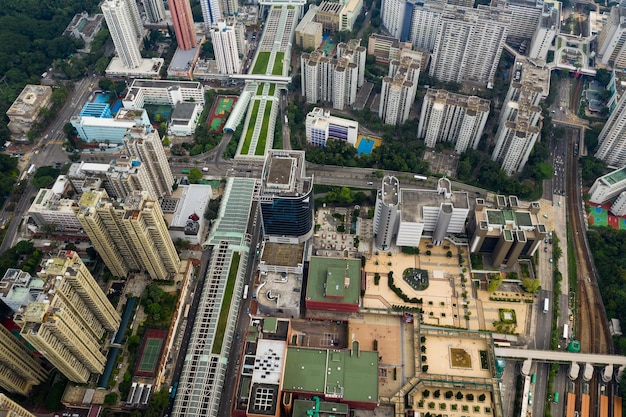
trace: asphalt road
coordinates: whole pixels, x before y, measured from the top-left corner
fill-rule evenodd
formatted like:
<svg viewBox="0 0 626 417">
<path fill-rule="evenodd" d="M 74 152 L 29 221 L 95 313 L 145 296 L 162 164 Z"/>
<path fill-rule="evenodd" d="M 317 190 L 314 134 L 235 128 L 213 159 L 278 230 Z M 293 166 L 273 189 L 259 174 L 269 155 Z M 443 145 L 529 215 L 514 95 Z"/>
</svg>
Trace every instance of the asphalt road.
<svg viewBox="0 0 626 417">
<path fill-rule="evenodd" d="M 97 81 L 97 77 L 88 77 L 74 84 L 74 88 L 70 91 L 66 102 L 59 112 L 57 116 L 40 138 L 36 141 L 32 152 L 24 156 L 24 169 L 28 169 L 29 164 L 34 164 L 38 167 L 44 165 L 52 165 L 56 162 L 67 162 L 67 155 L 62 149 L 62 142 L 64 138 L 63 126 L 72 116 L 77 115 L 91 92 L 89 85 Z M 15 206 L 12 220 L 6 227 L 6 237 L 0 245 L 0 255 L 13 245 L 19 224 L 24 215 L 30 206 L 31 202 L 38 190 L 28 184 L 21 198 Z M 6 214 L 3 210 L 2 218 L 6 218 Z"/>
</svg>

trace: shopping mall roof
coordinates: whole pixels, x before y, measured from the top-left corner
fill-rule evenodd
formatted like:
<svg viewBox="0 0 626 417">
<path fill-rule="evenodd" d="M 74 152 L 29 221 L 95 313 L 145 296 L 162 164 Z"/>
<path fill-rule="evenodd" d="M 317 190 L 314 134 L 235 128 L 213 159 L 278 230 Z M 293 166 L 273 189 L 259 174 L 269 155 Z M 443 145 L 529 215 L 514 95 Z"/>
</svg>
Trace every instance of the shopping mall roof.
<svg viewBox="0 0 626 417">
<path fill-rule="evenodd" d="M 359 342 L 353 342 L 353 349 L 339 350 L 331 350 L 315 348 L 289 347 L 287 349 L 283 382 L 283 390 L 287 391 L 309 393 L 318 393 L 327 399 L 336 398 L 343 401 L 362 402 L 378 402 L 378 353 L 374 351 L 359 351 Z"/>
<path fill-rule="evenodd" d="M 328 258 L 312 256 L 310 260 L 309 269 L 307 291 L 306 296 L 307 300 L 353 304 L 358 303 L 360 290 L 361 267 L 360 260 L 350 259 Z"/>
</svg>

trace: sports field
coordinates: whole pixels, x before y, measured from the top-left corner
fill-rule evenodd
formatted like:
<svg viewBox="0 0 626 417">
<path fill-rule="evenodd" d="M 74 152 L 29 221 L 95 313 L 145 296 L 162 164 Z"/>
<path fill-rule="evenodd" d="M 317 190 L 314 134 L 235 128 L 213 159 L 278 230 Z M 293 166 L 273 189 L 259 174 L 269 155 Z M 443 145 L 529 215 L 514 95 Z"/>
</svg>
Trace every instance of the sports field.
<svg viewBox="0 0 626 417">
<path fill-rule="evenodd" d="M 218 95 L 212 106 L 208 122 L 208 127 L 211 132 L 221 132 L 237 100 L 237 96 L 230 96 Z"/>
<path fill-rule="evenodd" d="M 151 329 L 147 329 L 144 335 L 134 375 L 137 376 L 152 377 L 154 376 L 164 348 L 164 342 L 167 336 L 167 330 Z"/>
<path fill-rule="evenodd" d="M 359 136 L 357 140 L 356 146 L 357 150 L 357 156 L 366 155 L 370 155 L 374 148 L 378 147 L 382 144 L 382 140 L 378 138 L 363 136 Z"/>
</svg>

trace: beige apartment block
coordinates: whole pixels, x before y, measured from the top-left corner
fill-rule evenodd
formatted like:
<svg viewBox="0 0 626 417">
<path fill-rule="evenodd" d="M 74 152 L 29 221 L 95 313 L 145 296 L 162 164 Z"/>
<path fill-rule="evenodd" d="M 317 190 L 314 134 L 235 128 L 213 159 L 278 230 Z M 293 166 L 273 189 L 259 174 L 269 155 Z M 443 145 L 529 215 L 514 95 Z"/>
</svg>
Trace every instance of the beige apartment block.
<svg viewBox="0 0 626 417">
<path fill-rule="evenodd" d="M 32 387 L 44 381 L 48 377 L 47 372 L 42 366 L 39 360 L 7 329 L 3 326 L 0 326 L 0 387 L 9 392 L 22 395 L 27 395 Z M 0 404 L 5 405 L 3 404 L 0 399 Z"/>
<path fill-rule="evenodd" d="M 19 308 L 14 318 L 15 322 L 22 328 L 20 335 L 41 353 L 45 358 L 71 381 L 79 383 L 86 383 L 92 374 L 102 374 L 106 361 L 106 357 L 102 350 L 103 344 L 102 340 L 106 332 L 112 333 L 118 329 L 121 319 L 76 252 L 64 250 L 59 256 L 45 260 L 38 275 L 44 281 L 43 292 L 33 301 Z"/>
<path fill-rule="evenodd" d="M 35 85 L 26 85 L 20 94 L 7 111 L 6 114 L 10 120 L 8 127 L 11 132 L 18 135 L 26 134 L 31 128 L 34 122 L 38 119 L 41 108 L 48 108 L 51 102 L 52 90 L 51 86 Z"/>
</svg>

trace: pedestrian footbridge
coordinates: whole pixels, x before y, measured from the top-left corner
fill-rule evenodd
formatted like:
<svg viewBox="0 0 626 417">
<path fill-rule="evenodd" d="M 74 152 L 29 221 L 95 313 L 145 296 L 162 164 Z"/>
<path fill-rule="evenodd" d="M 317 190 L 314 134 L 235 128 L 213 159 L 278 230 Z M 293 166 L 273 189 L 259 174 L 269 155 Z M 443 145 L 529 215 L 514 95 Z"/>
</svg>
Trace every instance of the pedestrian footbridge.
<svg viewBox="0 0 626 417">
<path fill-rule="evenodd" d="M 565 352 L 559 351 L 537 350 L 506 348 L 494 348 L 494 352 L 496 357 L 516 359 L 528 359 L 541 362 L 566 363 L 578 362 L 585 363 L 590 363 L 596 365 L 616 365 L 617 367 L 626 366 L 626 356 L 598 354 L 592 354 Z"/>
</svg>

